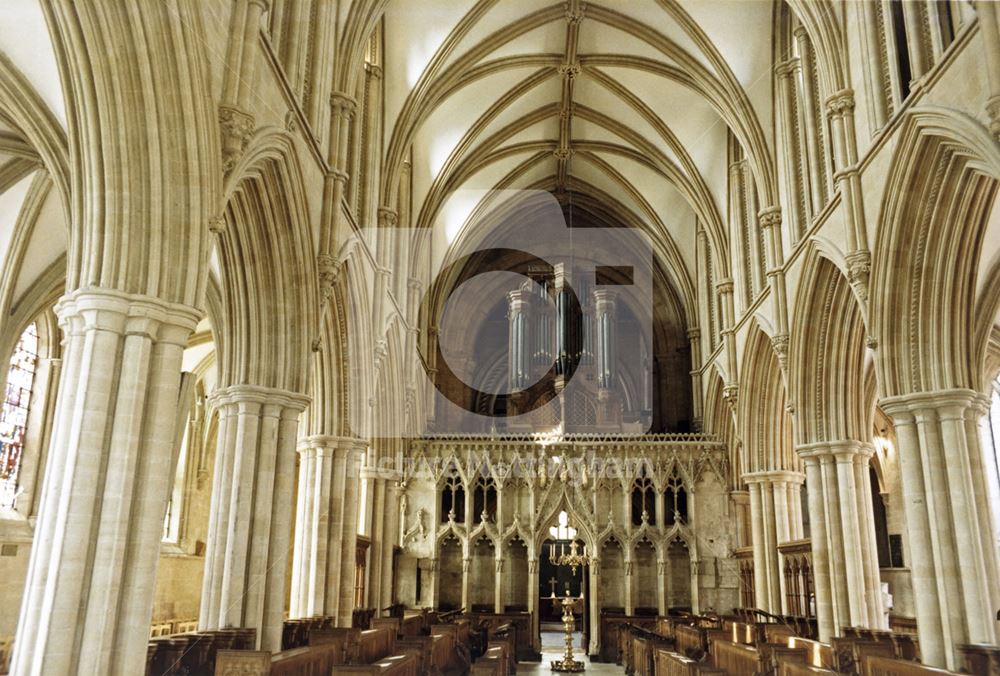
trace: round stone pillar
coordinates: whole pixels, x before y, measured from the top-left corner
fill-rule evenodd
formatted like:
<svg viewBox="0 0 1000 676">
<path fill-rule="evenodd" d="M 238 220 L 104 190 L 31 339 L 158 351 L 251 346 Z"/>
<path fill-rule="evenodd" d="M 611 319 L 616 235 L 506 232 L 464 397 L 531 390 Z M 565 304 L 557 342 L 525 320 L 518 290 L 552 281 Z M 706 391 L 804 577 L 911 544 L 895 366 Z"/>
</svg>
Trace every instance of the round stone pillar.
<svg viewBox="0 0 1000 676">
<path fill-rule="evenodd" d="M 51 441 L 10 673 L 19 675 L 142 674 L 154 599 L 155 579 L 165 511 L 175 472 L 173 450 L 183 348 L 200 315 L 194 308 L 167 303 L 155 298 L 102 289 L 81 289 L 63 297 L 55 307 L 65 334 L 63 370 L 54 418 Z"/>
<path fill-rule="evenodd" d="M 302 395 L 281 390 L 248 385 L 236 385 L 214 392 L 210 400 L 220 413 L 220 434 L 217 448 L 202 598 L 202 610 L 199 626 L 205 629 L 236 627 L 256 627 L 258 649 L 280 651 L 285 599 L 285 574 L 291 542 L 292 502 L 295 473 L 295 449 L 299 416 L 309 400 Z"/>
</svg>

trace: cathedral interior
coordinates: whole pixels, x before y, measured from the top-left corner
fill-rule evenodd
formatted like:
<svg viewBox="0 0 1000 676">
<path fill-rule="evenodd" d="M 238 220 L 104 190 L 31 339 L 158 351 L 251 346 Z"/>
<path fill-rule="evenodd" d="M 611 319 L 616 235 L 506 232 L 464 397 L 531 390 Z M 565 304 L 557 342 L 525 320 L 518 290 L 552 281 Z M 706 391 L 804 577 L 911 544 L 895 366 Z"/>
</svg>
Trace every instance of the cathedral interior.
<svg viewBox="0 0 1000 676">
<path fill-rule="evenodd" d="M 1000 675 L 1000 2 L 977 0 L 6 0 L 0 7 L 0 376 L 6 378 L 0 420 L 0 673 L 15 676 L 257 676 L 272 675 L 499 676 L 585 671 L 633 676 Z"/>
</svg>

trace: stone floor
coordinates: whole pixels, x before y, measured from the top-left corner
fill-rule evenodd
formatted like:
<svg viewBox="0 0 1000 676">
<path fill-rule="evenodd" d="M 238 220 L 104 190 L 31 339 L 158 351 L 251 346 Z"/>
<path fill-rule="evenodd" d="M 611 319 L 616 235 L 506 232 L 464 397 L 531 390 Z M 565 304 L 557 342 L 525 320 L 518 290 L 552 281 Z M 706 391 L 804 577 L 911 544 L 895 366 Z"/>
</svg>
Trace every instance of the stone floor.
<svg viewBox="0 0 1000 676">
<path fill-rule="evenodd" d="M 541 663 L 529 662 L 518 663 L 517 674 L 546 674 L 557 673 L 551 671 L 550 661 L 561 657 L 564 649 L 564 635 L 560 633 L 543 631 L 541 635 L 542 649 L 542 659 Z M 599 663 L 593 663 L 584 655 L 582 650 L 575 648 L 574 655 L 576 659 L 584 661 L 586 668 L 584 674 L 603 676 L 612 674 L 619 676 L 625 672 L 621 667 L 615 664 Z M 574 636 L 574 646 L 580 646 L 581 636 L 578 631 Z"/>
</svg>

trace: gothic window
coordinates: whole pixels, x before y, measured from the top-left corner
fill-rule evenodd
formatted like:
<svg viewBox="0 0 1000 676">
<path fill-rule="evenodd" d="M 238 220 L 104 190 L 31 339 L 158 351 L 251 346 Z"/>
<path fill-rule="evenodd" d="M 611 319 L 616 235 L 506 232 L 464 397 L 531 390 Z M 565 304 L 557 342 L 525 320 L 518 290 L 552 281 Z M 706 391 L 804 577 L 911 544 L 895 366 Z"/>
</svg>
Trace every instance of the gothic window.
<svg viewBox="0 0 1000 676">
<path fill-rule="evenodd" d="M 443 524 L 449 521 L 449 515 L 453 515 L 454 520 L 458 523 L 463 523 L 465 520 L 465 494 L 460 477 L 455 474 L 447 478 L 441 492 L 440 519 Z"/>
<path fill-rule="evenodd" d="M 655 488 L 652 480 L 647 474 L 646 466 L 644 465 L 633 483 L 632 498 L 632 519 L 633 525 L 642 525 L 644 513 L 650 525 L 655 525 Z"/>
<path fill-rule="evenodd" d="M 489 477 L 480 477 L 477 481 L 474 491 L 473 498 L 473 519 L 474 523 L 480 523 L 485 519 L 494 522 L 496 521 L 497 493 L 493 479 Z"/>
<path fill-rule="evenodd" d="M 664 491 L 665 524 L 669 526 L 678 523 L 686 524 L 688 520 L 687 509 L 687 497 L 686 490 L 680 477 L 674 474 L 668 481 Z"/>
<path fill-rule="evenodd" d="M 21 335 L 9 363 L 4 405 L 0 417 L 0 507 L 13 508 L 17 496 L 18 478 L 24 447 L 24 443 L 31 393 L 38 356 L 38 337 L 36 324 L 32 322 Z"/>
</svg>

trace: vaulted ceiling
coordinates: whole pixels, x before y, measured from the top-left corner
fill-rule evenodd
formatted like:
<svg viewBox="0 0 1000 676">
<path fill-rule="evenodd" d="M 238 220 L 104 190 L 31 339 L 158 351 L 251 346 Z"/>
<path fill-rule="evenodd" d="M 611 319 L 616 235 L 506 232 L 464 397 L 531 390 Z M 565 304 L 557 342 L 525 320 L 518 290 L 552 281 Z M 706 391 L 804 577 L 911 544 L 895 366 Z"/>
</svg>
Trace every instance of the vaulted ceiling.
<svg viewBox="0 0 1000 676">
<path fill-rule="evenodd" d="M 456 190 L 530 187 L 589 196 L 618 213 L 623 225 L 640 224 L 651 232 L 677 275 L 693 279 L 697 219 L 706 229 L 718 254 L 724 252 L 729 129 L 759 173 L 758 184 L 774 179 L 770 173 L 772 25 L 774 5 L 770 0 L 618 0 L 541 2 L 537 0 L 430 0 L 416 5 L 408 0 L 391 0 L 386 11 L 383 62 L 385 102 L 383 197 L 389 204 L 403 163 L 409 159 L 413 180 L 413 213 L 417 225 L 444 224 L 452 239 L 475 205 L 457 200 Z"/>
</svg>

